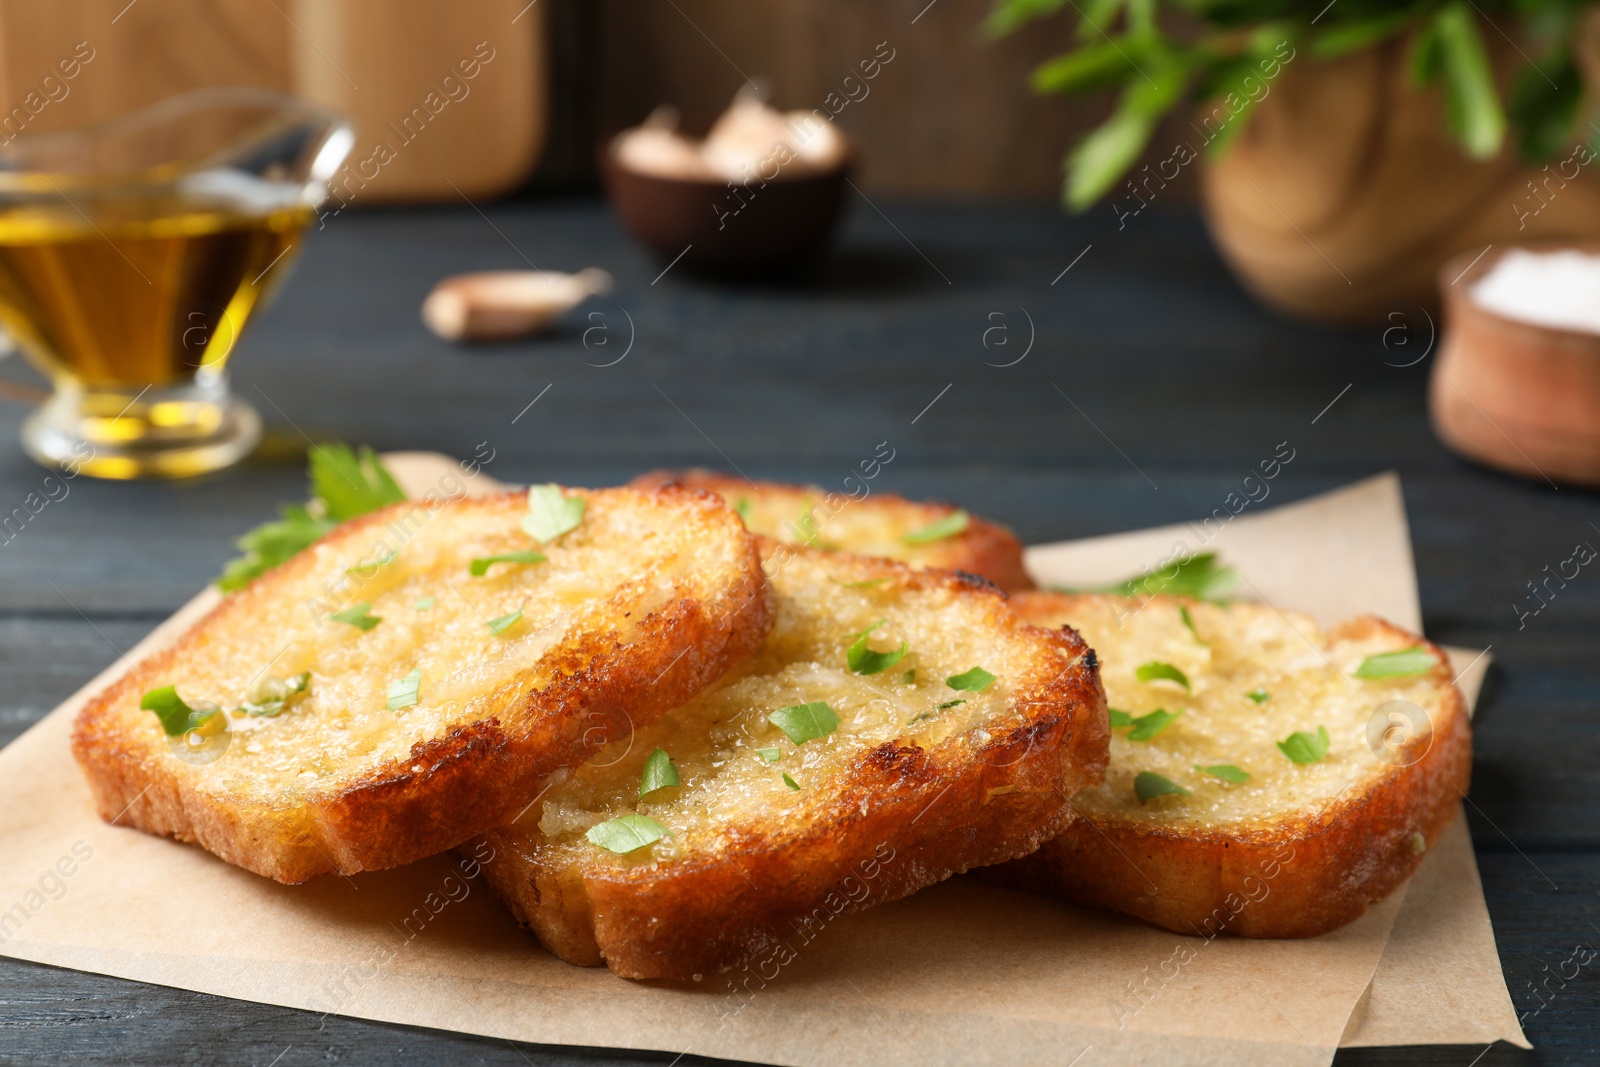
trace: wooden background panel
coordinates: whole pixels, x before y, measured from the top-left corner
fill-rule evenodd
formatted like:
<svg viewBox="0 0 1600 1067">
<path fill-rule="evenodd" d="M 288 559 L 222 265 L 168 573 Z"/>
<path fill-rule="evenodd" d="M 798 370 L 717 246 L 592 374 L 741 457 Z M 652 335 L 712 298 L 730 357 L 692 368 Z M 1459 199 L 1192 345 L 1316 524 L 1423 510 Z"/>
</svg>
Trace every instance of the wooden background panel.
<svg viewBox="0 0 1600 1067">
<path fill-rule="evenodd" d="M 176 94 L 202 87 L 241 85 L 297 93 L 352 117 L 359 133 L 351 165 L 370 159 L 379 141 L 388 142 L 394 158 L 370 168 L 371 179 L 354 181 L 363 202 L 438 200 L 495 195 L 517 186 L 532 168 L 544 140 L 547 109 L 544 7 L 521 0 L 131 0 L 0 0 L 0 102 L 8 113 L 18 106 L 34 107 L 29 98 L 65 57 L 91 55 L 65 89 L 27 119 L 27 131 L 49 131 L 121 115 Z M 459 64 L 489 55 L 471 80 L 462 78 Z M 407 139 L 400 127 L 420 107 L 425 120 L 412 123 L 419 133 Z"/>
<path fill-rule="evenodd" d="M 189 89 L 221 85 L 251 85 L 287 92 L 291 86 L 289 35 L 292 31 L 281 13 L 262 0 L 109 0 L 0 0 L 0 101 L 8 111 L 24 103 L 46 75 L 59 75 L 58 61 L 72 57 L 79 42 L 86 42 L 93 56 L 67 84 L 68 94 L 44 107 L 29 123 L 28 132 L 54 130 L 120 115 Z"/>
<path fill-rule="evenodd" d="M 608 133 L 637 122 L 659 103 L 674 103 L 690 126 L 707 127 L 747 77 L 769 82 L 774 106 L 784 109 L 822 107 L 830 92 L 846 98 L 845 77 L 859 77 L 858 65 L 885 44 L 895 56 L 865 88 L 850 87 L 860 99 L 844 106 L 836 121 L 864 147 L 860 183 L 869 191 L 945 195 L 1055 195 L 1060 187 L 1060 160 L 1072 142 L 1107 113 L 1108 100 L 1035 97 L 1028 85 L 1029 72 L 1041 61 L 1073 46 L 1069 19 L 1056 18 L 1031 25 L 1010 38 L 990 43 L 980 29 L 991 0 L 772 0 L 757 5 L 740 0 L 605 0 L 603 42 L 605 75 L 600 107 L 601 130 Z M 1192 175 L 1185 174 L 1171 192 L 1173 199 L 1193 197 Z M 1165 157 L 1178 127 L 1170 122 L 1156 139 Z"/>
</svg>

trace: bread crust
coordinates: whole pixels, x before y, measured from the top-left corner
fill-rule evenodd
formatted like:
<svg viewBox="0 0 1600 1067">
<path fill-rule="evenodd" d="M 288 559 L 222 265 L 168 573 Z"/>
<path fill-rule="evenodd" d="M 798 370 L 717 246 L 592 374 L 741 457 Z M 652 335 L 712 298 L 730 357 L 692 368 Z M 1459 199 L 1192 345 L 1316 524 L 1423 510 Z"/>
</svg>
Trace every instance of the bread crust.
<svg viewBox="0 0 1600 1067">
<path fill-rule="evenodd" d="M 1015 689 L 1025 721 L 1000 735 L 978 740 L 968 730 L 926 750 L 901 738 L 857 755 L 844 788 L 829 798 L 825 815 L 796 828 L 779 819 L 729 828 L 715 851 L 701 849 L 666 864 L 624 867 L 596 862 L 579 870 L 546 868 L 534 855 L 538 832 L 507 826 L 485 835 L 497 858 L 485 868 L 491 885 L 548 949 L 570 963 L 606 966 L 628 978 L 691 978 L 769 959 L 782 963 L 836 916 L 898 899 L 956 873 L 1029 853 L 1071 821 L 1070 795 L 1103 779 L 1110 740 L 1103 693 L 1093 655 L 1076 632 L 1029 627 L 1007 609 L 1003 596 L 986 582 L 950 573 L 913 570 L 895 562 L 831 554 L 852 563 L 851 577 L 891 576 L 913 589 L 945 589 L 984 599 L 987 622 L 1037 646 L 1034 672 Z M 831 555 L 785 545 L 782 550 L 815 557 Z"/>
<path fill-rule="evenodd" d="M 1430 676 L 1443 690 L 1444 712 L 1427 737 L 1416 738 L 1402 753 L 1400 762 L 1359 793 L 1338 798 L 1321 811 L 1281 821 L 1270 830 L 1227 832 L 1120 820 L 1101 813 L 1092 818 L 1084 812 L 1064 832 L 1030 856 L 984 871 L 987 880 L 1124 912 L 1179 933 L 1211 937 L 1222 932 L 1253 938 L 1300 938 L 1321 935 L 1353 921 L 1411 877 L 1424 855 L 1413 847 L 1412 835 L 1420 832 L 1430 848 L 1454 817 L 1471 779 L 1471 728 L 1464 701 L 1453 684 L 1446 656 L 1438 646 L 1370 615 L 1350 621 L 1330 632 L 1330 639 L 1388 636 L 1399 647 L 1420 643 L 1440 660 Z M 1030 593 L 1018 607 L 1027 616 L 1061 612 L 1068 596 Z"/>
<path fill-rule="evenodd" d="M 682 470 L 657 470 L 641 474 L 628 484 L 643 489 L 672 483 L 711 491 L 731 501 L 741 497 L 841 498 L 841 507 L 875 509 L 888 513 L 904 513 L 913 528 L 923 528 L 960 509 L 942 502 L 912 501 L 894 493 L 876 493 L 858 500 L 848 494 L 833 494 L 820 488 L 767 481 L 753 481 L 702 468 Z M 915 557 L 904 560 L 914 564 L 981 575 L 1007 591 L 1031 590 L 1036 586 L 1023 565 L 1023 547 L 1013 532 L 1001 524 L 970 514 L 967 527 L 959 535 L 917 546 Z M 846 551 L 863 552 L 862 547 L 846 542 L 840 546 Z M 801 506 L 790 508 L 798 515 Z M 768 535 L 771 531 L 753 531 Z"/>
<path fill-rule="evenodd" d="M 612 739 L 688 700 L 758 646 L 771 622 L 771 604 L 756 545 L 719 498 L 687 489 L 662 489 L 655 502 L 688 524 L 687 535 L 736 538 L 738 570 L 721 578 L 708 598 L 681 597 L 649 612 L 627 644 L 610 634 L 589 634 L 551 650 L 542 663 L 554 663 L 560 677 L 494 716 L 457 726 L 414 745 L 407 758 L 390 760 L 294 807 L 225 800 L 204 792 L 191 767 L 168 754 L 152 715 L 132 729 L 123 713 L 175 660 L 205 654 L 209 632 L 222 621 L 242 617 L 315 562 L 305 551 L 226 599 L 167 649 L 152 655 L 87 704 L 75 723 L 71 744 L 102 818 L 202 846 L 227 861 L 287 884 L 323 875 L 395 867 L 448 849 L 519 811 L 550 772 L 580 761 Z M 359 538 L 415 504 L 409 500 L 344 523 L 322 541 Z M 519 502 L 524 492 L 473 498 L 472 507 Z"/>
</svg>

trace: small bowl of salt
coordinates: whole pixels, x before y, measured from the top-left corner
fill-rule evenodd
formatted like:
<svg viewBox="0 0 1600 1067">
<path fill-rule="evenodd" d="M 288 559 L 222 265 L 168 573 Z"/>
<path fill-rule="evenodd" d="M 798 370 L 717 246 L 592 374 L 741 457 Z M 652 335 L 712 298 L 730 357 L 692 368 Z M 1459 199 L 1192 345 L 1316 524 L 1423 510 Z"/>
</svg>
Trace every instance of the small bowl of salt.
<svg viewBox="0 0 1600 1067">
<path fill-rule="evenodd" d="M 1457 257 L 1442 268 L 1439 279 L 1447 318 L 1444 341 L 1432 375 L 1429 401 L 1435 432 L 1450 448 L 1487 465 L 1545 481 L 1600 485 L 1600 243 L 1575 241 L 1510 247 Z"/>
</svg>

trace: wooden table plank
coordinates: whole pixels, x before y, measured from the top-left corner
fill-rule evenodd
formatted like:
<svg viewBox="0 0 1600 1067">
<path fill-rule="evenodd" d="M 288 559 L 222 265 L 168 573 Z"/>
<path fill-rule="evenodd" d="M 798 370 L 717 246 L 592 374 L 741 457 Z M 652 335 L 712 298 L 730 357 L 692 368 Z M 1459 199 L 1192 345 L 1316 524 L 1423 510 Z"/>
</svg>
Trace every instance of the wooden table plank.
<svg viewBox="0 0 1600 1067">
<path fill-rule="evenodd" d="M 855 212 L 839 257 L 795 286 L 718 287 L 669 272 L 625 242 L 600 205 L 581 201 L 487 207 L 491 224 L 469 209 L 342 215 L 312 239 L 298 274 L 241 349 L 235 387 L 265 411 L 279 457 L 309 436 L 468 455 L 487 441 L 496 478 L 612 485 L 654 465 L 735 464 L 751 475 L 836 484 L 882 440 L 897 448 L 878 488 L 949 499 L 1012 524 L 1027 541 L 1080 537 L 1194 518 L 1216 509 L 1254 465 L 1288 440 L 1297 456 L 1274 483 L 1271 504 L 1292 501 L 1392 468 L 1402 472 L 1428 631 L 1439 641 L 1493 648 L 1496 664 L 1478 714 L 1472 829 L 1515 1003 L 1538 1006 L 1526 982 L 1600 936 L 1593 902 L 1600 887 L 1600 772 L 1594 757 L 1600 690 L 1600 581 L 1575 578 L 1520 629 L 1514 604 L 1581 539 L 1600 540 L 1597 496 L 1505 478 L 1457 461 L 1430 436 L 1423 397 L 1428 363 L 1376 344 L 1380 329 L 1326 332 L 1281 321 L 1258 309 L 1225 275 L 1193 214 L 1152 209 L 1122 232 L 1098 215 L 1068 221 L 1050 205 L 881 204 L 903 236 L 868 208 Z M 232 552 L 230 539 L 304 492 L 301 460 L 282 457 L 181 486 L 77 482 L 0 550 L 0 741 L 12 737 L 196 591 Z M 668 1063 L 672 1057 L 538 1048 L 292 1012 L 0 960 L 0 1056 L 142 1063 L 204 1061 L 301 1062 Z M 581 314 L 548 338 L 475 349 L 448 347 L 421 328 L 416 306 L 441 274 L 526 264 L 562 269 L 602 265 L 617 276 L 615 295 L 588 308 L 604 316 L 606 346 Z M 1592 1063 L 1600 1019 L 1591 967 L 1526 1024 L 1537 1053 L 1491 1050 L 1481 1062 Z M 1480 1049 L 1346 1051 L 1340 1064 L 1468 1064 Z M 10 446 L 0 448 L 0 515 L 39 487 L 43 475 Z M 23 411 L 2 407 L 0 435 L 13 439 Z M 1397 308 L 1418 338 L 1426 342 L 1420 311 Z M 998 368 L 1024 348 L 1030 318 L 1035 344 L 1022 363 Z M 1053 286 L 1049 283 L 1088 244 L 1093 248 Z"/>
</svg>

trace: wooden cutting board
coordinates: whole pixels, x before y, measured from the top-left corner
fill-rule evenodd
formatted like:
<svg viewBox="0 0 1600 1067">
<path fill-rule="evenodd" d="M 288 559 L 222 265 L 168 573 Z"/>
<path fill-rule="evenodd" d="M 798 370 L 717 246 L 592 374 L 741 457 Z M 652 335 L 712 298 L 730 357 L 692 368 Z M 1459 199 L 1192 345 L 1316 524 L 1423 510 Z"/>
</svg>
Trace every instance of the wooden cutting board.
<svg viewBox="0 0 1600 1067">
<path fill-rule="evenodd" d="M 192 88 L 228 85 L 256 86 L 308 97 L 354 118 L 358 136 L 341 183 L 351 204 L 488 197 L 507 191 L 525 179 L 543 149 L 547 120 L 547 55 L 544 7 L 526 0 L 130 0 L 0 0 L 0 142 L 20 132 L 43 132 L 114 117 Z"/>
</svg>

